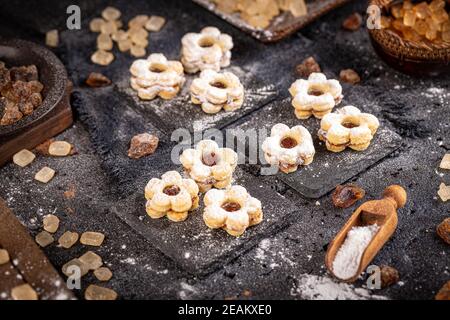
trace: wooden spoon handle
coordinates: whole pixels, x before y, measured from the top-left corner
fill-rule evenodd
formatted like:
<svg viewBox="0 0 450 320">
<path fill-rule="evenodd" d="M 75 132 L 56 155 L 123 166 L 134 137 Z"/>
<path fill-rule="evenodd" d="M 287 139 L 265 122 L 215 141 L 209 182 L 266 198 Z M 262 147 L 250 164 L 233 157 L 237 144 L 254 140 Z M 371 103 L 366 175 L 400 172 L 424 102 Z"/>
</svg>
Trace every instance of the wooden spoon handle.
<svg viewBox="0 0 450 320">
<path fill-rule="evenodd" d="M 407 198 L 407 194 L 404 188 L 398 185 L 391 185 L 386 188 L 383 193 L 383 198 L 390 200 L 391 200 L 394 205 L 396 209 L 402 208 L 406 204 Z"/>
</svg>

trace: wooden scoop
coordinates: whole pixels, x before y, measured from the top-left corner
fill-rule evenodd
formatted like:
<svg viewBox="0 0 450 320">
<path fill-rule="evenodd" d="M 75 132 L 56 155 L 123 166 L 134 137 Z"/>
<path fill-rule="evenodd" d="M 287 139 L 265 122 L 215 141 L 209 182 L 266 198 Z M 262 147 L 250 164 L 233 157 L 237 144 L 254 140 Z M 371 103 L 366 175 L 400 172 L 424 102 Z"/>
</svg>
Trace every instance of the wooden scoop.
<svg viewBox="0 0 450 320">
<path fill-rule="evenodd" d="M 356 281 L 359 276 L 368 266 L 378 252 L 389 239 L 395 231 L 398 222 L 397 209 L 401 208 L 405 205 L 407 198 L 406 192 L 400 185 L 391 185 L 384 190 L 383 195 L 383 199 L 368 201 L 362 204 L 352 215 L 344 226 L 329 245 L 325 259 L 325 264 L 329 271 L 334 277 L 338 278 L 333 271 L 333 262 L 339 249 L 345 240 L 348 232 L 355 226 L 367 226 L 375 223 L 379 226 L 379 230 L 374 236 L 362 255 L 360 264 L 355 275 L 348 279 L 339 279 L 349 283 Z"/>
</svg>

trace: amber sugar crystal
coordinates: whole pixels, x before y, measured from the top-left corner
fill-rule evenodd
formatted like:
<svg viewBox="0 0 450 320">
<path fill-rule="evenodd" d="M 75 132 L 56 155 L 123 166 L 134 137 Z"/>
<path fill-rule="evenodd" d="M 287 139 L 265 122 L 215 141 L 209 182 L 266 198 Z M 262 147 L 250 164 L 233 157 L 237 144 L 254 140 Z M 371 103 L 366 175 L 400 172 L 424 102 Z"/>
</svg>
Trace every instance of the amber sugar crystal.
<svg viewBox="0 0 450 320">
<path fill-rule="evenodd" d="M 382 16 L 381 23 L 382 28 L 393 30 L 400 35 L 406 40 L 417 42 L 431 42 L 437 44 L 445 42 L 450 42 L 450 25 L 449 14 L 447 9 L 445 0 L 434 0 L 429 2 L 425 1 L 419 3 L 408 1 L 398 4 L 393 5 L 390 9 L 390 17 Z"/>
<path fill-rule="evenodd" d="M 332 201 L 334 206 L 338 208 L 347 208 L 351 206 L 359 200 L 365 196 L 365 191 L 361 188 L 353 184 L 349 184 L 347 185 L 338 185 L 332 195 Z"/>
<path fill-rule="evenodd" d="M 243 20 L 253 27 L 259 29 L 264 29 L 268 27 L 273 19 L 283 12 L 289 12 L 292 16 L 297 17 L 303 16 L 307 14 L 307 6 L 304 0 L 211 0 L 216 5 L 218 10 L 228 14 L 232 14 L 238 12 Z"/>
</svg>

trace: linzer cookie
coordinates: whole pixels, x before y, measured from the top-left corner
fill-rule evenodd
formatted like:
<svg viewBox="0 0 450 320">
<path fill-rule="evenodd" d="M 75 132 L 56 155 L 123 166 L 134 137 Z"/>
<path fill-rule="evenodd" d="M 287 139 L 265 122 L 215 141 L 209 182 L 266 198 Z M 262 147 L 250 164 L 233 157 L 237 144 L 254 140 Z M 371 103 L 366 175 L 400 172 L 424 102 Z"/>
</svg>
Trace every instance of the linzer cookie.
<svg viewBox="0 0 450 320">
<path fill-rule="evenodd" d="M 220 30 L 214 27 L 206 27 L 199 33 L 187 33 L 182 39 L 181 62 L 182 62 L 187 73 L 194 73 L 208 69 L 218 71 L 222 68 L 229 66 L 231 57 L 231 50 L 233 47 L 233 42 L 231 36 L 221 33 Z"/>
<path fill-rule="evenodd" d="M 213 229 L 222 228 L 233 236 L 239 236 L 243 234 L 248 227 L 258 224 L 262 221 L 263 215 L 261 202 L 257 199 L 250 196 L 244 187 L 235 185 L 226 190 L 213 189 L 207 192 L 204 199 L 205 206 L 203 218 L 207 226 Z"/>
<path fill-rule="evenodd" d="M 213 70 L 205 70 L 201 72 L 200 77 L 194 80 L 190 88 L 191 96 L 191 101 L 195 104 L 199 104 L 205 113 L 214 114 L 222 110 L 228 111 L 233 111 L 238 109 L 243 105 L 244 99 L 244 88 L 237 76 L 230 72 L 226 72 L 220 73 Z"/>
<path fill-rule="evenodd" d="M 313 161 L 315 150 L 311 135 L 305 127 L 299 125 L 291 128 L 283 124 L 276 124 L 271 131 L 271 136 L 269 137 L 263 142 L 262 147 L 266 161 L 270 164 L 279 167 L 279 169 L 285 173 L 295 172 L 300 165 L 308 165 Z"/>
<path fill-rule="evenodd" d="M 190 179 L 183 179 L 179 173 L 175 171 L 169 171 L 162 175 L 161 179 L 153 178 L 150 180 L 145 188 L 145 196 L 147 200 L 146 209 L 148 215 L 154 219 L 166 216 L 172 221 L 177 222 L 186 220 L 188 216 L 188 212 L 196 209 L 199 204 L 199 199 L 198 195 L 199 189 L 194 180 Z"/>
<path fill-rule="evenodd" d="M 216 142 L 209 140 L 202 140 L 197 145 L 195 149 L 186 149 L 180 157 L 180 161 L 190 177 L 195 180 L 198 185 L 201 192 L 209 191 L 212 187 L 219 188 L 226 188 L 231 184 L 232 176 L 237 164 L 237 153 L 229 148 L 219 148 Z"/>
<path fill-rule="evenodd" d="M 170 61 L 162 54 L 152 54 L 146 59 L 139 59 L 133 62 L 130 71 L 132 76 L 130 80 L 132 88 L 137 92 L 140 99 L 145 100 L 151 100 L 158 96 L 164 99 L 172 99 L 178 94 L 185 81 L 184 73 L 182 64 L 177 61 Z"/>
<path fill-rule="evenodd" d="M 333 113 L 326 115 L 321 121 L 321 127 L 319 131 L 319 138 L 326 142 L 326 146 L 329 151 L 340 152 L 348 147 L 354 150 L 361 151 L 367 149 L 379 126 L 379 121 L 375 116 L 367 113 L 363 113 L 357 108 L 353 106 L 346 106 Z"/>
<path fill-rule="evenodd" d="M 342 94 L 342 88 L 338 80 L 328 80 L 325 75 L 321 73 L 311 73 L 307 80 L 299 79 L 292 84 L 289 91 L 293 98 L 292 104 L 295 109 L 295 114 L 298 119 L 307 119 L 313 115 L 315 117 L 319 119 L 331 112 L 334 107 L 340 103 L 343 97 Z"/>
</svg>

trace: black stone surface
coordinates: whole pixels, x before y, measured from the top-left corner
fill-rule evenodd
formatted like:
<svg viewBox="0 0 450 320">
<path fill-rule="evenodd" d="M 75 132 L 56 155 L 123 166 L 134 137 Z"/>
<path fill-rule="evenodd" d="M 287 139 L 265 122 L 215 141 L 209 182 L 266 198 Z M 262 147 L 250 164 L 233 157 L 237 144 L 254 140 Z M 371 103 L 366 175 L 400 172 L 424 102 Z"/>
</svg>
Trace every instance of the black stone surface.
<svg viewBox="0 0 450 320">
<path fill-rule="evenodd" d="M 197 75 L 186 75 L 186 83 L 177 97 L 169 101 L 158 99 L 150 101 L 141 101 L 130 87 L 130 76 L 129 69 L 133 61 L 137 59 L 128 53 L 122 53 L 115 47 L 113 51 L 116 58 L 107 69 L 106 73 L 117 86 L 118 90 L 125 93 L 135 101 L 135 107 L 148 116 L 153 118 L 160 129 L 169 134 L 176 129 L 183 128 L 192 131 L 202 131 L 213 127 L 221 129 L 245 115 L 259 108 L 274 99 L 278 94 L 275 84 L 266 82 L 262 75 L 255 72 L 254 65 L 255 60 L 263 61 L 267 58 L 261 56 L 263 45 L 254 40 L 249 42 L 247 36 L 227 25 L 220 30 L 229 34 L 233 37 L 234 45 L 231 65 L 223 70 L 233 72 L 239 77 L 245 89 L 245 99 L 243 107 L 235 112 L 224 112 L 214 115 L 205 114 L 198 105 L 194 105 L 190 102 L 189 89 L 191 82 Z M 181 39 L 186 32 L 199 32 L 205 26 L 214 25 L 215 17 L 199 14 L 204 11 L 194 4 L 188 3 L 187 7 L 191 6 L 196 9 L 183 11 L 177 10 L 164 15 L 170 17 L 162 30 L 157 33 L 150 33 L 148 54 L 153 53 L 162 53 L 170 60 L 180 60 Z M 95 69 L 103 72 L 104 68 L 97 66 L 91 62 L 90 58 L 96 45 L 97 34 L 90 32 L 88 26 L 89 19 L 84 19 L 84 29 L 77 31 L 65 31 L 61 37 L 66 49 L 63 57 L 76 83 L 82 84 L 86 77 L 85 70 Z M 139 12 L 137 8 L 125 11 L 123 21 L 127 21 Z M 155 12 L 150 3 L 140 2 L 139 6 L 141 11 Z M 101 9 L 97 12 L 93 12 L 90 17 L 97 17 L 101 14 Z M 126 1 L 116 3 L 118 7 L 126 6 Z M 70 50 L 76 42 L 78 50 Z M 258 58 L 248 53 L 252 52 L 258 54 Z M 166 6 L 170 8 L 170 1 Z M 166 5 L 160 9 L 165 9 Z"/>
<path fill-rule="evenodd" d="M 128 75 L 118 84 L 119 90 L 132 97 L 139 109 L 144 113 L 152 114 L 169 134 L 175 130 L 182 128 L 194 132 L 201 132 L 212 128 L 221 129 L 273 100 L 278 95 L 273 85 L 264 86 L 263 82 L 255 76 L 245 70 L 245 65 L 241 68 L 233 65 L 225 69 L 225 70 L 233 73 L 239 77 L 245 89 L 245 98 L 243 106 L 234 112 L 222 112 L 212 115 L 204 113 L 199 105 L 195 105 L 190 102 L 190 97 L 189 88 L 192 82 L 199 75 L 186 75 L 187 81 L 177 97 L 169 101 L 158 99 L 149 102 L 141 101 L 137 96 L 135 91 L 130 88 Z M 246 63 L 251 64 L 251 62 Z"/>
<path fill-rule="evenodd" d="M 202 195 L 200 199 L 200 207 L 189 214 L 188 219 L 182 223 L 174 223 L 165 218 L 153 220 L 147 217 L 145 211 L 145 200 L 143 196 L 143 189 L 126 199 L 111 210 L 149 241 L 155 247 L 178 263 L 182 268 L 196 275 L 210 273 L 218 269 L 254 246 L 260 240 L 283 229 L 292 222 L 294 216 L 298 216 L 303 208 L 296 208 L 281 195 L 272 190 L 266 185 L 261 183 L 249 174 L 237 169 L 234 175 L 234 180 L 233 184 L 245 187 L 251 196 L 261 200 L 263 204 L 264 221 L 257 226 L 248 228 L 243 236 L 237 238 L 229 236 L 224 230 L 212 230 L 206 227 L 202 217 L 204 207 Z M 163 172 L 155 174 L 158 178 Z"/>
<path fill-rule="evenodd" d="M 317 133 L 320 127 L 320 120 L 312 117 L 305 121 L 299 120 L 294 116 L 294 109 L 291 104 L 291 97 L 280 101 L 276 101 L 253 113 L 250 117 L 242 119 L 230 127 L 230 132 L 237 137 L 237 142 L 249 149 L 249 142 L 245 137 L 240 136 L 239 132 L 247 132 L 253 128 L 257 128 L 258 132 L 265 129 L 265 134 L 259 133 L 258 140 L 259 162 L 252 171 L 259 175 L 264 174 L 264 168 L 269 169 L 261 150 L 261 146 L 266 136 L 270 136 L 270 130 L 276 123 L 282 123 L 292 127 L 296 125 L 303 125 L 311 133 L 316 151 L 313 163 L 305 167 L 301 167 L 294 173 L 286 174 L 279 172 L 276 177 L 307 198 L 319 198 L 331 191 L 339 184 L 343 183 L 362 172 L 399 148 L 401 143 L 401 137 L 397 134 L 381 125 L 368 149 L 363 152 L 356 152 L 349 149 L 339 153 L 330 153 L 318 137 Z M 341 104 L 336 109 L 345 105 Z M 249 150 L 245 152 L 249 156 Z"/>
<path fill-rule="evenodd" d="M 118 218 L 110 208 L 123 205 L 126 197 L 138 191 L 133 186 L 144 182 L 164 165 L 147 159 L 142 162 L 127 162 L 123 155 L 132 132 L 144 129 L 166 132 L 149 116 L 140 112 L 126 94 L 117 95 L 115 87 L 89 93 L 83 92 L 73 100 L 78 116 L 74 126 L 58 137 L 75 144 L 79 154 L 66 158 L 47 158 L 39 156 L 32 165 L 22 170 L 11 163 L 0 169 L 0 194 L 34 237 L 41 229 L 43 215 L 54 212 L 62 221 L 57 236 L 66 230 L 79 231 L 92 230 L 104 232 L 106 237 L 103 247 L 95 249 L 115 274 L 106 285 L 116 290 L 122 299 L 192 298 L 283 299 L 298 299 L 298 284 L 305 274 L 325 276 L 324 257 L 327 245 L 350 215 L 354 207 L 343 210 L 333 208 L 330 197 L 324 196 L 317 200 L 307 200 L 275 176 L 255 178 L 262 184 L 266 184 L 286 198 L 286 205 L 292 202 L 299 209 L 288 228 L 267 236 L 256 246 L 209 275 L 200 277 L 189 274 Z M 324 17 L 290 38 L 273 45 L 263 45 L 246 36 L 206 11 L 186 1 L 110 1 L 109 3 L 125 9 L 127 18 L 139 13 L 162 14 L 178 27 L 177 36 L 172 42 L 158 41 L 158 34 L 150 35 L 150 45 L 155 52 L 179 43 L 177 39 L 185 32 L 184 22 L 196 30 L 209 23 L 236 36 L 236 52 L 245 47 L 245 55 L 252 63 L 249 68 L 264 84 L 273 84 L 278 93 L 277 102 L 288 96 L 287 89 L 295 79 L 294 66 L 313 54 L 328 77 L 337 77 L 341 69 L 353 67 L 362 77 L 361 85 L 354 86 L 345 85 L 346 104 L 352 104 L 377 115 L 385 127 L 399 134 L 403 140 L 402 146 L 382 161 L 351 179 L 367 191 L 365 199 L 377 198 L 388 184 L 402 184 L 408 190 L 409 202 L 399 213 L 399 224 L 395 234 L 375 258 L 374 264 L 388 264 L 399 270 L 402 283 L 372 293 L 395 299 L 432 299 L 441 286 L 450 279 L 450 249 L 435 233 L 436 225 L 450 215 L 450 206 L 437 198 L 436 190 L 441 182 L 450 183 L 449 172 L 437 169 L 442 156 L 450 150 L 450 103 L 449 76 L 431 79 L 412 78 L 389 69 L 373 52 L 366 31 L 348 32 L 341 30 L 340 26 L 345 17 L 355 11 L 365 13 L 366 1 L 355 1 Z M 64 1 L 9 1 L 0 12 L 0 36 L 19 37 L 44 44 L 44 32 L 52 28 L 65 29 L 65 10 L 68 4 L 77 3 L 82 6 L 83 26 L 105 6 L 107 1 L 68 2 Z M 54 51 L 65 64 L 77 90 L 90 71 L 101 71 L 117 83 L 123 75 L 116 73 L 115 66 L 131 63 L 132 57 L 122 56 L 107 69 L 91 65 L 88 70 L 80 67 L 86 64 L 95 37 L 77 37 L 77 32 L 65 30 L 61 46 Z M 43 250 L 58 269 L 66 262 L 90 249 L 79 244 L 68 250 L 52 245 Z M 114 119 L 120 116 L 121 107 L 125 109 L 123 121 L 107 123 L 101 127 L 94 121 L 88 121 L 78 102 L 88 98 L 85 109 L 98 107 L 97 118 L 105 117 L 103 110 L 113 111 Z M 46 164 L 59 172 L 51 183 L 43 185 L 33 181 L 34 174 Z M 82 290 L 75 292 L 81 298 L 87 284 L 97 282 L 91 274 L 83 279 Z M 76 191 L 75 199 L 66 199 L 62 193 L 73 185 Z M 101 128 L 106 128 L 116 134 L 107 139 Z M 164 148 L 164 140 L 170 138 L 163 135 L 161 154 L 170 149 L 169 143 Z M 357 289 L 365 285 L 364 276 L 356 284 Z M 251 173 L 254 167 L 241 166 Z M 135 113 L 143 118 L 135 122 Z M 113 91 L 111 100 L 104 100 Z"/>
</svg>

